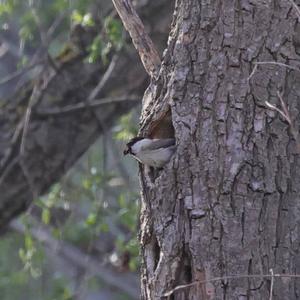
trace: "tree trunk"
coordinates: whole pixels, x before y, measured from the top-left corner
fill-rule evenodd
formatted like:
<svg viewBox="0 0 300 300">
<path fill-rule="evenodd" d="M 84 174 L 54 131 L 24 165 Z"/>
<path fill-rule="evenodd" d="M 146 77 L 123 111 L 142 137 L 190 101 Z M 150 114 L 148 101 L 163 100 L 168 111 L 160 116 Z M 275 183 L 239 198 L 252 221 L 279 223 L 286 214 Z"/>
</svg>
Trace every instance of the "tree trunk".
<svg viewBox="0 0 300 300">
<path fill-rule="evenodd" d="M 277 62 L 297 66 L 299 59 L 300 39 L 297 12 L 290 1 L 263 1 L 177 0 L 167 49 L 163 61 L 160 80 L 150 85 L 147 96 L 152 100 L 150 106 L 154 108 L 162 103 L 170 105 L 177 144 L 177 151 L 171 161 L 159 174 L 153 184 L 145 172 L 141 172 L 143 195 L 141 219 L 142 269 L 142 298 L 152 300 L 172 295 L 169 299 L 269 299 L 271 292 L 274 299 L 300 299 L 300 280 L 288 277 L 275 278 L 272 286 L 270 277 L 246 277 L 233 279 L 227 278 L 196 285 L 196 281 L 207 281 L 217 277 L 270 274 L 270 269 L 277 274 L 300 274 L 299 239 L 300 227 L 300 164 L 296 145 L 287 122 L 282 116 L 265 105 L 265 100 L 279 107 L 278 90 L 282 93 L 293 119 L 297 121 L 299 117 L 300 76 L 298 71 L 273 63 L 255 65 L 255 62 Z M 142 133 L 149 134 L 147 124 L 151 110 L 147 106 L 142 115 Z M 191 286 L 172 291 L 177 286 L 190 283 Z"/>
</svg>

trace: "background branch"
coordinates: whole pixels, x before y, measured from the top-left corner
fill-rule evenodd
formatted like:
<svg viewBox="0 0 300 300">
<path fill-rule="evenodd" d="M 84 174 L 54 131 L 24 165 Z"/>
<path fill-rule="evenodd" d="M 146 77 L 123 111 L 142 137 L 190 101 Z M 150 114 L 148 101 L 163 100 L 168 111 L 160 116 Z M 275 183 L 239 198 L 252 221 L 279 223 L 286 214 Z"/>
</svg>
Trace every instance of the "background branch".
<svg viewBox="0 0 300 300">
<path fill-rule="evenodd" d="M 145 69 L 148 74 L 152 77 L 156 77 L 158 74 L 161 62 L 159 55 L 154 44 L 146 31 L 144 26 L 141 20 L 137 14 L 130 0 L 112 0 L 113 3 L 119 15 L 122 20 L 124 26 L 129 33 L 132 39 L 134 45 L 138 52 Z"/>
<path fill-rule="evenodd" d="M 129 276 L 128 273 L 126 277 L 122 274 L 107 267 L 105 267 L 96 259 L 84 253 L 80 250 L 67 242 L 56 240 L 46 228 L 42 228 L 46 226 L 39 225 L 38 227 L 32 227 L 30 232 L 35 239 L 41 242 L 49 248 L 53 252 L 57 255 L 63 256 L 67 260 L 72 262 L 72 264 L 76 265 L 81 268 L 86 269 L 89 273 L 96 274 L 102 280 L 107 284 L 120 290 L 126 293 L 133 299 L 138 299 L 139 291 L 137 278 L 134 276 Z M 26 230 L 25 226 L 18 221 L 14 220 L 10 223 L 9 227 L 15 231 L 24 234 Z"/>
</svg>

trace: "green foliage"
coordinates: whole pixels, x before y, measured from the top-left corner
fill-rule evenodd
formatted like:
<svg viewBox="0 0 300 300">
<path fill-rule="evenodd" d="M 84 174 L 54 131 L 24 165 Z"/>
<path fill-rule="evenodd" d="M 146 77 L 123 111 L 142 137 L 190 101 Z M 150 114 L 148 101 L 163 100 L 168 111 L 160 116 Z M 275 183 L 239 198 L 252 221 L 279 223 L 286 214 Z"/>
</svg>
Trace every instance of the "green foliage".
<svg viewBox="0 0 300 300">
<path fill-rule="evenodd" d="M 85 224 L 88 226 L 92 226 L 96 224 L 97 218 L 97 214 L 95 212 L 91 212 L 88 216 L 85 221 Z"/>
<path fill-rule="evenodd" d="M 86 60 L 90 63 L 95 63 L 100 57 L 104 64 L 108 64 L 108 57 L 110 53 L 113 49 L 119 51 L 122 47 L 124 42 L 123 37 L 123 29 L 122 24 L 120 21 L 113 18 L 109 16 L 104 21 L 104 32 L 105 32 L 104 36 L 97 36 L 93 41 L 89 48 L 89 54 Z M 77 16 L 81 21 L 80 17 Z"/>
<path fill-rule="evenodd" d="M 95 26 L 95 23 L 92 17 L 91 13 L 82 14 L 77 10 L 73 10 L 72 14 L 71 15 L 71 21 L 75 24 L 81 24 L 82 26 L 86 26 L 91 27 Z"/>
<path fill-rule="evenodd" d="M 3 29 L 9 21 L 13 19 L 19 29 L 19 35 L 22 47 L 36 47 L 40 44 L 42 35 L 46 33 L 45 29 L 51 27 L 60 14 L 69 9 L 71 15 L 66 15 L 60 26 L 60 36 L 67 36 L 70 27 L 70 23 L 77 24 L 87 27 L 94 27 L 96 23 L 92 15 L 88 10 L 90 1 L 80 0 L 75 0 L 71 1 L 67 0 L 40 1 L 5 0 L 0 2 L 0 21 Z M 100 60 L 106 65 L 109 61 L 109 54 L 113 51 L 119 51 L 122 47 L 124 42 L 123 35 L 123 28 L 120 21 L 109 16 L 103 20 L 103 29 L 100 35 L 94 39 L 88 50 L 89 54 L 86 60 L 90 63 L 94 63 Z M 58 55 L 63 48 L 63 44 L 59 41 L 55 39 L 51 39 L 49 50 L 51 54 Z M 19 65 L 24 67 L 24 61 Z M 42 28 L 45 32 L 39 32 Z"/>
<path fill-rule="evenodd" d="M 87 10 L 89 6 L 94 0 L 72 0 L 72 6 L 76 8 L 81 14 L 84 14 Z M 64 0 L 67 1 L 70 3 L 70 0 Z"/>
<path fill-rule="evenodd" d="M 100 58 L 98 57 L 102 57 L 103 45 L 100 36 L 96 36 L 98 37 L 95 37 L 92 43 L 89 48 L 89 54 L 87 60 L 90 63 L 94 63 Z"/>
<path fill-rule="evenodd" d="M 138 205 L 137 201 L 132 201 L 132 198 L 134 198 L 134 196 L 127 196 L 127 200 L 125 194 L 121 194 L 118 200 L 120 208 L 118 215 L 122 224 L 126 227 L 129 231 L 134 232 L 136 228 L 137 222 Z"/>
<path fill-rule="evenodd" d="M 47 208 L 43 208 L 42 213 L 42 222 L 46 225 L 48 225 L 50 221 L 51 213 L 49 209 Z"/>
<path fill-rule="evenodd" d="M 52 6 L 54 11 L 59 12 L 66 10 L 70 5 L 70 1 L 68 0 L 55 0 L 53 1 L 52 2 Z"/>
<path fill-rule="evenodd" d="M 109 40 L 112 44 L 117 50 L 120 50 L 123 44 L 123 37 L 122 39 L 123 27 L 121 21 L 113 18 L 110 16 L 105 19 L 104 24 L 105 31 L 107 35 Z"/>
<path fill-rule="evenodd" d="M 13 8 L 12 3 L 12 1 L 4 1 L 6 2 L 1 2 L 0 5 L 0 16 L 2 16 L 6 14 L 10 14 L 11 13 Z"/>
<path fill-rule="evenodd" d="M 47 209 L 49 208 L 62 206 L 63 204 L 63 193 L 61 185 L 58 183 L 52 186 L 48 194 L 47 195 L 36 200 L 36 203 L 39 207 Z"/>
<path fill-rule="evenodd" d="M 20 261 L 18 257 L 18 251 L 14 251 L 22 246 L 20 236 L 16 234 L 12 233 L 0 238 L 0 285 L 1 299 L 4 300 L 19 299 L 20 292 L 24 286 L 27 286 L 30 281 L 31 277 L 28 273 L 21 270 L 22 266 Z"/>
<path fill-rule="evenodd" d="M 21 57 L 21 59 L 17 65 L 18 69 L 19 68 L 26 66 L 28 64 L 29 60 L 28 56 L 24 55 Z"/>
<path fill-rule="evenodd" d="M 73 294 L 73 293 L 69 287 L 65 285 L 65 283 L 63 279 L 62 278 L 60 279 L 55 281 L 56 285 L 55 283 L 54 289 L 52 293 L 52 297 L 48 299 L 59 300 L 70 300 L 74 299 Z"/>
<path fill-rule="evenodd" d="M 137 197 L 137 194 L 134 198 L 134 195 L 129 195 L 121 194 L 118 200 L 120 208 L 118 213 L 119 219 L 122 225 L 126 227 L 130 232 L 136 232 L 138 211 L 138 201 L 132 201 L 132 199 Z M 138 260 L 139 252 L 139 247 L 138 242 L 135 235 L 128 240 L 121 236 L 119 236 L 116 241 L 117 248 L 120 253 L 128 252 L 130 255 L 129 267 L 131 271 L 137 271 L 139 264 L 139 258 Z"/>
<path fill-rule="evenodd" d="M 21 27 L 19 31 L 19 35 L 22 41 L 24 42 L 28 41 L 32 41 L 34 39 L 34 35 L 37 34 L 37 26 L 35 18 L 32 12 L 30 11 L 26 11 L 22 16 L 20 20 Z"/>
<path fill-rule="evenodd" d="M 136 120 L 134 120 L 133 113 L 131 112 L 127 113 L 129 114 L 123 115 L 120 119 L 119 123 L 114 129 L 114 135 L 115 139 L 120 140 L 124 140 L 126 141 L 132 138 L 137 135 L 138 131 L 136 123 Z"/>
<path fill-rule="evenodd" d="M 29 230 L 27 230 L 24 239 L 24 248 L 20 248 L 19 251 L 19 256 L 24 266 L 24 271 L 29 271 L 30 275 L 34 278 L 37 278 L 41 276 L 41 270 L 38 266 L 37 268 L 35 264 L 38 260 L 38 264 L 42 263 L 41 262 L 42 256 L 42 252 L 38 252 L 32 237 Z"/>
</svg>

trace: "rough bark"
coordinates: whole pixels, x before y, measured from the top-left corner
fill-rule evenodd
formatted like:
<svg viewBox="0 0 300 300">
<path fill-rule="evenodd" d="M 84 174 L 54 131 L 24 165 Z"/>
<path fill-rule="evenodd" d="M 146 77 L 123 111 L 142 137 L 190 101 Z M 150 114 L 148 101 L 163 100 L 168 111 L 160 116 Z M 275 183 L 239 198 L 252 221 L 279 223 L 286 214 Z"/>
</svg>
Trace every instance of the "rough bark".
<svg viewBox="0 0 300 300">
<path fill-rule="evenodd" d="M 296 66 L 299 59 L 299 27 L 296 13 L 290 1 L 263 1 L 177 0 L 167 51 L 164 56 L 160 80 L 150 85 L 147 96 L 152 101 L 150 107 L 170 105 L 178 148 L 173 160 L 160 172 L 153 185 L 145 172 L 141 172 L 143 198 L 141 219 L 142 269 L 142 299 L 165 299 L 164 295 L 178 285 L 232 275 L 270 274 L 270 268 L 276 273 L 300 274 L 299 244 L 300 222 L 299 212 L 300 206 L 299 154 L 287 122 L 276 112 L 272 111 L 265 105 L 265 101 L 275 104 L 279 104 L 277 92 L 281 91 L 295 123 L 295 128 L 299 128 L 299 115 L 300 77 L 299 72 L 273 64 L 261 64 L 250 78 L 256 61 L 275 61 Z M 185 288 L 170 294 L 172 299 L 269 299 L 271 290 L 271 279 L 257 278 L 225 279 Z M 273 299 L 300 299 L 300 281 L 292 278 L 275 278 L 273 290 Z M 148 124 L 151 113 L 149 108 L 142 113 L 142 132 L 149 134 Z"/>
<path fill-rule="evenodd" d="M 36 80 L 27 84 L 10 99 L 1 101 L 0 122 L 1 126 L 0 145 L 0 228 L 27 208 L 35 197 L 43 193 L 67 171 L 73 164 L 89 147 L 101 133 L 111 127 L 117 119 L 135 105 L 136 101 L 127 101 L 90 107 L 87 100 L 89 96 L 105 72 L 107 67 L 101 64 L 91 65 L 84 63 L 84 52 L 74 53 L 70 52 L 71 56 L 66 53 L 53 62 L 49 63 Z M 147 77 L 133 48 L 126 46 L 120 54 L 113 72 L 98 97 L 124 97 L 128 95 L 141 95 L 147 81 Z M 148 3 L 143 9 L 142 15 L 147 21 L 147 28 L 160 49 L 164 49 L 169 26 L 171 3 L 166 0 L 158 3 Z M 88 32 L 76 32 L 72 38 L 78 43 L 85 42 L 89 37 Z M 79 109 L 67 111 L 63 108 L 80 104 L 87 104 Z M 53 111 L 62 110 L 62 113 L 53 113 Z"/>
</svg>

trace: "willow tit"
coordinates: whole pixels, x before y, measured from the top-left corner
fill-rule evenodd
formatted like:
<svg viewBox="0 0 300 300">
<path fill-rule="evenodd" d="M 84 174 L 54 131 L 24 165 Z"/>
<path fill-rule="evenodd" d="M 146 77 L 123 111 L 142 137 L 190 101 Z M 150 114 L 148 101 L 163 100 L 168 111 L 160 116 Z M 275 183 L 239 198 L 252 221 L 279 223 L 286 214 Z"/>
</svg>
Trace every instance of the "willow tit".
<svg viewBox="0 0 300 300">
<path fill-rule="evenodd" d="M 159 139 L 152 139 L 141 137 L 135 137 L 128 142 L 125 149 L 123 153 L 125 155 L 130 154 L 136 159 L 143 164 L 156 168 L 161 168 L 169 161 L 171 157 L 174 153 L 176 149 L 175 142 L 175 138 Z"/>
</svg>

